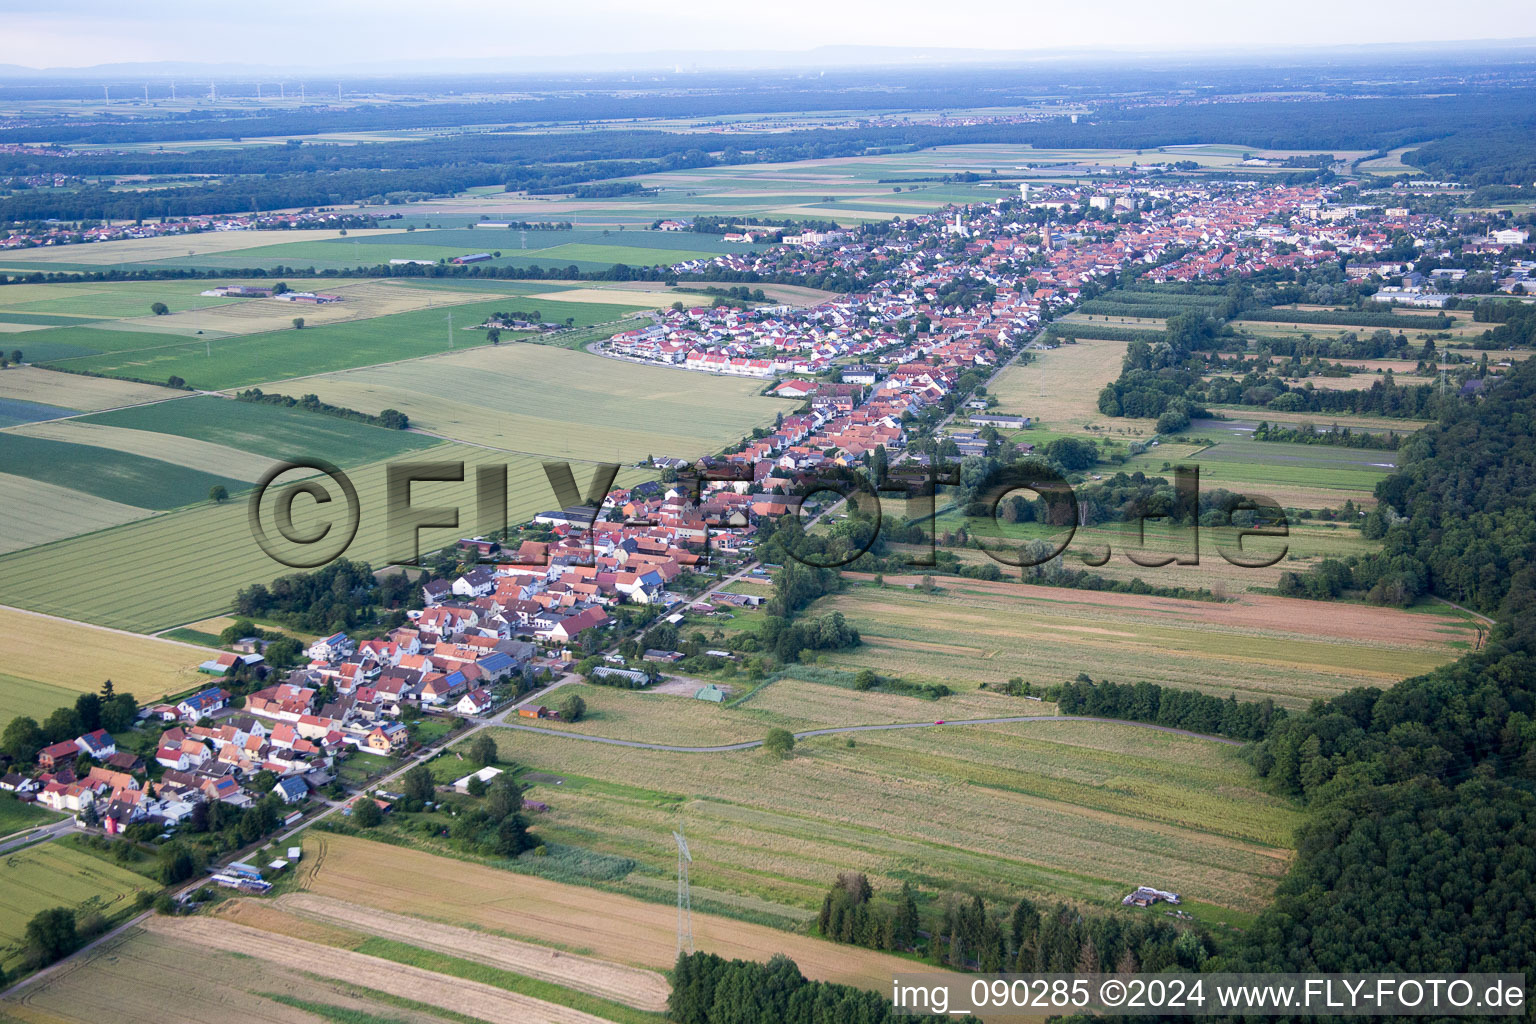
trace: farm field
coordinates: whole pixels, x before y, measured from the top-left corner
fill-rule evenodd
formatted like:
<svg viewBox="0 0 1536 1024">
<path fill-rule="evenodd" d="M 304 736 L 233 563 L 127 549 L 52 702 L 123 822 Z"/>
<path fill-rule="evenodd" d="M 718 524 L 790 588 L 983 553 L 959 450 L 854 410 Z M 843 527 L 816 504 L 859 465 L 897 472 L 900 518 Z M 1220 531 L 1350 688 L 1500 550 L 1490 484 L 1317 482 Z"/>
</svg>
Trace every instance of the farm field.
<svg viewBox="0 0 1536 1024">
<path fill-rule="evenodd" d="M 151 510 L 105 499 L 63 486 L 9 473 L 0 473 L 0 506 L 12 511 L 0 540 L 0 554 L 28 548 L 73 536 L 97 531 L 154 515 Z"/>
<path fill-rule="evenodd" d="M 878 889 L 909 880 L 926 892 L 977 892 L 992 901 L 1012 902 L 1023 895 L 1113 907 L 1138 875 L 1162 878 L 1216 920 L 1254 912 L 1266 901 L 1288 860 L 1291 830 L 1299 819 L 1293 806 L 1258 789 L 1233 746 L 1121 724 L 1045 721 L 857 733 L 803 739 L 787 762 L 768 761 L 760 751 L 687 754 L 583 743 L 521 731 L 496 731 L 502 754 L 534 769 L 532 797 L 551 806 L 531 823 L 542 839 L 635 860 L 644 866 L 617 883 L 619 889 L 666 898 L 668 831 L 682 818 L 694 853 L 695 903 L 733 907 L 744 901 L 766 901 L 803 914 L 815 910 L 827 885 L 842 870 L 867 871 Z M 1041 705 L 1016 698 L 1015 714 L 1035 713 Z M 934 718 L 949 714 L 943 700 L 929 706 Z"/>
<path fill-rule="evenodd" d="M 934 595 L 904 588 L 919 578 L 886 576 L 886 588 L 858 587 L 819 600 L 813 614 L 842 611 L 861 632 L 863 646 L 822 656 L 835 667 L 869 668 L 913 680 L 967 686 L 1019 676 L 1036 683 L 1068 682 L 1088 665 L 1091 676 L 1118 682 L 1146 681 L 1248 700 L 1272 699 L 1293 709 L 1361 685 L 1387 686 L 1454 659 L 1460 652 L 1453 642 L 1471 637 L 1471 626 L 1459 618 L 1358 605 L 1343 605 L 1249 594 L 1221 603 L 945 578 Z"/>
<path fill-rule="evenodd" d="M 413 207 L 405 222 L 424 219 L 438 226 L 448 221 L 458 226 L 486 215 L 492 219 L 571 220 L 580 225 L 646 225 L 659 218 L 689 218 L 702 215 L 764 216 L 832 220 L 847 224 L 929 212 L 950 203 L 988 202 L 1004 194 L 1017 194 L 1015 181 L 957 184 L 931 180 L 907 180 L 898 185 L 880 179 L 929 178 L 968 172 L 987 174 L 994 170 L 1019 180 L 1047 180 L 1061 177 L 1064 168 L 1048 165 L 1078 162 L 1105 165 L 1192 160 L 1207 168 L 1237 167 L 1245 156 L 1241 147 L 1216 145 L 1171 146 L 1139 153 L 1133 150 L 1044 149 L 1012 144 L 974 144 L 864 157 L 841 157 L 741 166 L 695 168 L 640 175 L 634 179 L 653 191 L 647 194 L 596 199 L 514 193 L 465 194 L 448 200 L 429 200 Z M 795 125 L 813 124 L 823 116 L 820 112 L 794 116 Z M 1244 168 L 1248 172 L 1261 175 L 1282 169 Z M 476 243 L 491 231 L 475 230 Z"/>
<path fill-rule="evenodd" d="M 404 943 L 565 987 L 647 1011 L 663 1012 L 670 987 L 665 978 L 657 972 L 587 957 L 451 925 L 436 924 L 417 918 L 307 893 L 287 893 L 273 902 L 242 899 L 223 905 L 216 912 L 218 917 L 262 930 L 341 948 L 359 949 L 370 936 Z"/>
<path fill-rule="evenodd" d="M 75 422 L 98 429 L 141 434 L 167 444 L 179 439 L 230 450 L 256 461 L 256 479 L 277 460 L 319 457 L 342 466 L 369 462 L 433 446 L 437 442 L 410 432 L 393 430 L 306 410 L 202 395 L 175 402 L 113 411 L 82 418 Z"/>
<path fill-rule="evenodd" d="M 1336 426 L 1379 433 L 1395 432 L 1400 434 L 1409 433 L 1428 425 L 1429 421 L 1364 415 L 1340 414 L 1322 414 L 1302 412 L 1285 412 L 1239 405 L 1212 405 L 1211 409 L 1229 417 L 1228 421 L 1201 422 L 1198 428 L 1192 426 L 1191 432 L 1209 434 L 1211 429 L 1231 429 L 1244 427 L 1251 429 L 1260 421 L 1289 426 L 1309 423 L 1319 430 Z"/>
<path fill-rule="evenodd" d="M 758 395 L 764 382 L 718 377 L 603 358 L 553 347 L 505 343 L 426 360 L 341 372 L 293 382 L 292 390 L 316 394 L 328 402 L 373 413 L 389 407 L 407 413 L 415 427 L 447 437 L 524 452 L 626 462 L 657 456 L 696 457 L 736 440 L 756 427 L 770 425 L 776 413 L 793 410 L 791 403 Z"/>
<path fill-rule="evenodd" d="M 0 1019 L 38 1024 L 83 1024 L 108 1019 L 133 1024 L 153 1024 L 165 1020 L 164 990 L 142 983 L 146 976 L 175 976 L 179 1019 L 194 1024 L 212 1024 L 233 1019 L 290 1024 L 308 1024 L 328 1020 L 368 1020 L 401 1024 L 442 1024 L 444 1016 L 464 1009 L 475 1015 L 462 1018 L 501 1024 L 585 1024 L 597 1018 L 556 1007 L 550 1009 L 496 988 L 484 993 L 470 983 L 437 975 L 422 978 L 404 967 L 365 956 L 354 962 L 332 961 L 330 948 L 298 943 L 304 953 L 322 952 L 326 957 L 306 963 L 275 955 L 256 956 L 274 945 L 264 933 L 217 920 L 156 918 L 130 929 L 0 1004 Z M 231 939 L 258 943 L 250 949 L 231 948 Z"/>
<path fill-rule="evenodd" d="M 218 307 L 176 312 L 162 316 L 146 315 L 117 321 L 118 326 L 167 334 L 227 336 L 254 334 L 290 328 L 293 317 L 302 316 L 308 326 L 368 319 L 437 306 L 449 306 L 483 300 L 484 296 L 475 292 L 443 290 L 429 296 L 390 279 L 353 281 L 343 280 L 296 280 L 289 283 L 293 290 L 313 290 L 341 296 L 343 301 L 316 305 L 295 303 L 275 298 L 244 298 L 226 302 Z M 208 287 L 223 281 L 204 281 Z"/>
<path fill-rule="evenodd" d="M 1164 463 L 1198 465 L 1202 490 L 1224 488 L 1236 492 L 1271 496 L 1284 507 L 1314 508 L 1337 507 L 1347 500 L 1373 505 L 1375 484 L 1391 473 L 1397 455 L 1392 451 L 1261 441 L 1230 435 L 1207 447 L 1165 444 L 1129 459 L 1120 468 L 1126 472 L 1166 473 Z"/>
<path fill-rule="evenodd" d="M 54 708 L 73 703 L 81 692 L 96 692 L 103 681 L 111 677 L 118 692 L 130 692 L 143 701 L 188 689 L 202 679 L 195 667 L 209 656 L 207 650 L 159 639 L 111 633 L 83 623 L 68 622 L 11 608 L 0 608 L 0 709 L 0 729 L 15 716 L 26 714 L 41 722 Z"/>
<path fill-rule="evenodd" d="M 185 392 L 128 381 L 60 373 L 33 366 L 17 366 L 0 373 L 0 408 L 7 401 L 19 401 L 57 407 L 65 413 L 97 411 L 182 397 Z"/>
<path fill-rule="evenodd" d="M 206 232 L 141 239 L 127 239 L 26 250 L 8 255 L 5 262 L 13 266 L 60 264 L 89 265 L 93 267 L 117 266 L 142 263 L 171 264 L 191 253 L 197 256 L 213 256 L 277 244 L 292 245 L 341 237 L 335 229 L 300 229 L 276 231 Z M 388 229 L 353 229 L 346 239 L 371 239 L 403 233 Z"/>
<path fill-rule="evenodd" d="M 108 918 L 124 909 L 139 891 L 158 888 L 146 877 L 56 842 L 29 847 L 0 857 L 0 963 L 9 973 L 18 965 L 27 922 L 38 912 L 61 905 L 74 907 L 79 912 L 97 911 Z"/>
<path fill-rule="evenodd" d="M 121 527 L 112 532 L 65 540 L 0 557 L 0 602 L 135 631 L 154 631 L 204 619 L 228 609 L 237 588 L 293 571 L 264 554 L 253 538 L 245 502 L 233 501 L 218 505 L 206 503 Z M 422 530 L 423 553 L 461 537 L 473 523 L 475 465 L 490 463 L 508 466 L 508 512 L 513 521 L 525 521 L 552 504 L 553 496 L 538 457 L 514 455 L 469 446 L 446 444 L 422 450 L 415 456 L 425 461 L 465 461 L 467 482 L 414 485 L 412 501 L 418 506 L 451 505 L 464 507 L 463 528 Z M 361 517 L 358 532 L 343 554 L 382 567 L 390 550 L 386 540 L 385 463 L 374 461 L 349 472 L 358 492 Z M 117 586 L 90 588 L 60 588 L 58 578 L 105 550 L 111 550 Z M 296 528 L 303 531 L 317 527 L 316 507 L 302 500 L 294 505 Z M 621 470 L 614 486 L 627 486 L 651 476 L 640 470 Z M 589 481 L 591 470 L 579 464 L 572 469 L 581 488 Z"/>
<path fill-rule="evenodd" d="M 90 327 L 67 327 L 45 332 L 44 340 L 56 350 L 36 357 L 68 369 L 143 379 L 164 379 L 176 375 L 204 391 L 243 387 L 281 379 L 400 360 L 487 344 L 484 331 L 473 329 L 494 312 L 517 307 L 513 298 L 503 296 L 450 307 L 420 309 L 362 320 L 350 320 L 296 330 L 291 328 L 240 336 L 189 338 L 183 335 Z M 558 321 L 573 318 L 577 327 L 611 321 L 635 311 L 633 306 L 540 301 L 540 311 L 546 319 Z M 450 330 L 449 315 L 460 323 Z M 288 314 L 304 316 L 303 308 Z"/>
<path fill-rule="evenodd" d="M 669 969 L 675 959 L 676 911 L 672 905 L 571 885 L 358 838 L 331 834 L 319 837 L 320 849 L 305 861 L 303 884 L 307 891 L 351 903 L 387 910 L 409 907 L 425 919 L 541 943 L 588 956 L 651 969 Z M 845 946 L 695 911 L 693 918 L 694 941 L 698 949 L 726 957 L 766 960 L 779 951 L 790 956 L 807 977 L 879 989 L 889 984 L 890 972 L 910 962 L 888 954 Z M 671 845 L 671 836 L 664 830 L 651 838 Z M 389 886 L 378 884 L 382 871 L 390 874 Z"/>
<path fill-rule="evenodd" d="M 75 418 L 14 427 L 8 432 L 16 436 L 79 445 L 158 460 L 204 473 L 249 482 L 257 480 L 272 464 L 270 459 L 222 445 L 189 438 L 88 422 Z M 202 495 L 192 494 L 189 501 L 206 496 L 206 490 Z"/>
<path fill-rule="evenodd" d="M 795 732 L 835 726 L 930 721 L 941 713 L 950 720 L 1055 713 L 1054 705 L 1025 701 L 986 691 L 966 690 L 937 702 L 921 698 L 808 681 L 791 674 L 763 686 L 737 707 L 729 703 L 752 685 L 736 680 L 718 681 L 735 691 L 725 705 L 694 699 L 691 694 L 703 681 L 678 688 L 683 692 L 636 691 L 579 683 L 560 688 L 558 699 L 575 692 L 586 702 L 587 710 L 579 724 L 567 725 L 554 721 L 536 723 L 539 727 L 574 733 L 681 746 L 710 746 L 762 739 L 769 728 L 782 727 Z"/>
<path fill-rule="evenodd" d="M 574 264 L 581 270 L 605 270 L 617 263 L 638 266 L 663 265 L 730 252 L 749 252 L 763 247 L 722 242 L 718 236 L 688 232 L 612 231 L 578 227 L 573 230 L 530 230 L 483 227 L 465 231 L 472 218 L 453 228 L 425 228 L 424 210 L 414 207 L 412 221 L 423 219 L 423 227 L 410 232 L 358 233 L 279 241 L 268 238 L 270 244 L 231 252 L 182 255 L 166 259 L 164 265 L 231 270 L 270 269 L 281 266 L 321 271 L 385 265 L 394 259 L 438 261 L 483 252 L 493 257 L 475 265 L 494 267 L 563 267 Z"/>
<path fill-rule="evenodd" d="M 207 500 L 211 486 L 222 485 L 232 492 L 242 487 L 242 481 L 231 476 L 196 468 L 190 465 L 99 446 L 95 443 L 79 443 L 17 433 L 26 427 L 0 431 L 0 463 L 12 475 L 75 490 L 100 499 L 141 508 L 164 510 Z"/>
<path fill-rule="evenodd" d="M 1089 570 L 1097 575 L 1127 582 L 1138 578 L 1153 586 L 1197 588 L 1202 587 L 1219 594 L 1235 594 L 1275 588 L 1282 572 L 1304 570 L 1326 558 L 1340 558 L 1379 550 L 1380 543 L 1364 540 L 1357 531 L 1336 523 L 1297 519 L 1289 521 L 1287 537 L 1270 539 L 1251 537 L 1242 540 L 1243 559 L 1251 562 L 1278 555 L 1282 558 L 1270 567 L 1247 567 L 1231 564 L 1220 551 L 1235 547 L 1237 530 L 1202 526 L 1199 533 L 1199 566 L 1138 566 L 1126 554 L 1143 546 L 1135 526 L 1117 523 L 1078 528 L 1063 558 L 1070 569 L 1084 564 L 1081 558 L 1101 559 L 1106 548 L 1112 553 L 1108 561 Z M 961 519 L 955 510 L 938 516 L 940 534 L 964 523 L 972 535 L 983 537 L 989 546 L 995 546 L 994 536 L 1006 536 L 1018 542 L 1037 537 L 1058 545 L 1065 534 L 1054 528 L 1036 524 L 999 524 L 1002 534 L 984 532 L 990 527 L 983 520 Z M 1168 527 L 1158 520 L 1145 522 L 1145 550 L 1151 554 L 1183 554 L 1190 551 L 1189 529 Z M 986 552 L 967 547 L 948 547 L 961 563 L 972 565 L 998 564 Z M 915 545 L 892 545 L 892 551 L 914 557 L 925 552 Z M 1017 571 L 1000 565 L 998 570 Z"/>
<path fill-rule="evenodd" d="M 1036 353 L 1029 364 L 1015 363 L 1004 368 L 988 389 L 1000 402 L 995 411 L 1029 416 L 1042 426 L 1069 432 L 1080 432 L 1092 426 L 1106 433 L 1139 436 L 1155 434 L 1154 421 L 1104 416 L 1097 409 L 1098 392 L 1120 374 L 1126 342 L 1084 338 L 1074 344 Z"/>
</svg>

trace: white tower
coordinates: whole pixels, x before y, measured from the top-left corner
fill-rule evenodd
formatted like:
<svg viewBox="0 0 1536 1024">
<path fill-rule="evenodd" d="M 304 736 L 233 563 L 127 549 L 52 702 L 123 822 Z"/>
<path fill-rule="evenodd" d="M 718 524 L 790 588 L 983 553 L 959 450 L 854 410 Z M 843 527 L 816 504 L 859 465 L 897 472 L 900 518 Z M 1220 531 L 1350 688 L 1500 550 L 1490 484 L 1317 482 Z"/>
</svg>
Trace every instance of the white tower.
<svg viewBox="0 0 1536 1024">
<path fill-rule="evenodd" d="M 1026 182 L 1019 184 L 1021 202 L 1028 203 L 1029 199 L 1030 185 Z"/>
</svg>

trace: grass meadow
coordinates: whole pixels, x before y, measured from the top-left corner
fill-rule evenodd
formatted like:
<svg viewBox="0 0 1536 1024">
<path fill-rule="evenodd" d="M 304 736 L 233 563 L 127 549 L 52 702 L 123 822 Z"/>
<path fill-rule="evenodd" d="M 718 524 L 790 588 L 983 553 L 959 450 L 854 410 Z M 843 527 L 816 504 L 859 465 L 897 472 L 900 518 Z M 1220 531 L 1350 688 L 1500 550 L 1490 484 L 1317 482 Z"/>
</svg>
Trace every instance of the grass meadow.
<svg viewBox="0 0 1536 1024">
<path fill-rule="evenodd" d="M 503 757 L 534 769 L 532 796 L 552 807 L 533 822 L 542 839 L 632 859 L 648 869 L 627 876 L 618 888 L 658 898 L 668 865 L 667 831 L 683 821 L 694 853 L 693 882 L 708 898 L 749 911 L 757 900 L 802 913 L 813 911 L 830 881 L 842 870 L 866 870 L 879 888 L 908 880 L 928 891 L 980 892 L 990 900 L 1010 901 L 1026 894 L 1111 907 L 1134 884 L 1166 884 L 1212 910 L 1214 920 L 1252 913 L 1264 904 L 1287 863 L 1297 809 L 1259 790 L 1233 747 L 1124 725 L 1084 722 L 1032 722 L 864 733 L 804 739 L 786 762 L 756 751 L 685 754 L 589 744 L 519 731 L 496 731 Z M 951 714 L 942 700 L 926 709 L 934 717 Z M 1018 699 L 1015 713 L 1029 714 L 1040 705 Z M 801 696 L 785 690 L 792 706 Z"/>
</svg>

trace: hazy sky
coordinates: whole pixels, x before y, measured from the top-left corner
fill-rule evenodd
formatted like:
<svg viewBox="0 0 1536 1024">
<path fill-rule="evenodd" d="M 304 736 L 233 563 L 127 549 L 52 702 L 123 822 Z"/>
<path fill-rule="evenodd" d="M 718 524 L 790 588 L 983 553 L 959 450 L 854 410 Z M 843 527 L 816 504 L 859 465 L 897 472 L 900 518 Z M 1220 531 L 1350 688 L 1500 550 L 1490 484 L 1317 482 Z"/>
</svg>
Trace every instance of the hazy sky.
<svg viewBox="0 0 1536 1024">
<path fill-rule="evenodd" d="M 456 57 L 505 58 L 513 71 L 519 56 L 711 50 L 801 50 L 826 45 L 920 46 L 1019 50 L 1102 47 L 1187 50 L 1343 45 L 1536 36 L 1536 4 L 1529 0 L 1465 0 L 1448 8 L 1441 0 L 1399 0 L 1387 5 L 1301 0 L 1259 4 L 1249 0 L 1100 0 L 1087 4 L 1009 0 L 780 0 L 748 4 L 735 0 L 670 0 L 664 3 L 606 0 L 565 3 L 470 0 L 273 0 L 239 5 L 201 0 L 0 0 L 0 62 L 41 68 L 144 61 L 228 62 L 260 65 L 321 67 L 415 59 L 439 61 Z"/>
</svg>

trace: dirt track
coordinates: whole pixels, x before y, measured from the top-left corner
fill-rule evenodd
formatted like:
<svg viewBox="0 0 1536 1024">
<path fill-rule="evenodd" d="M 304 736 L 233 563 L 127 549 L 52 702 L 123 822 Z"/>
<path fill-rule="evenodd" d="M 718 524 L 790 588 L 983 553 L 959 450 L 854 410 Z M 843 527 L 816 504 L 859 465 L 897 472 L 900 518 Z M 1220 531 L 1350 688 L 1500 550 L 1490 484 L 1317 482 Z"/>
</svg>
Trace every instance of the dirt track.
<svg viewBox="0 0 1536 1024">
<path fill-rule="evenodd" d="M 495 1024 L 606 1024 L 602 1019 L 589 1014 L 487 985 L 444 975 L 390 961 L 291 938 L 274 941 L 272 934 L 224 920 L 204 917 L 172 918 L 153 916 L 141 925 L 148 932 L 176 937 L 203 947 L 238 953 L 294 970 L 318 973 L 367 988 L 426 1003 Z"/>
</svg>

